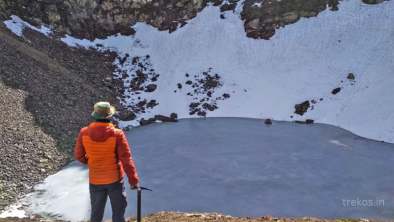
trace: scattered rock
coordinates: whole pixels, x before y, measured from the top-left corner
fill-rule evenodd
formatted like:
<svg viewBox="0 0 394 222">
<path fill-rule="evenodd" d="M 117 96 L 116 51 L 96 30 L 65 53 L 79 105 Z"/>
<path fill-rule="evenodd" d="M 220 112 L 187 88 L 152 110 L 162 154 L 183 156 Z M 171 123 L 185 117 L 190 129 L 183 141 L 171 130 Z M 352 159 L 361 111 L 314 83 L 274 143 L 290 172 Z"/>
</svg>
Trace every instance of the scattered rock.
<svg viewBox="0 0 394 222">
<path fill-rule="evenodd" d="M 272 123 L 273 123 L 271 119 L 267 118 L 269 119 L 265 119 L 264 122 L 266 125 L 272 125 Z"/>
<path fill-rule="evenodd" d="M 349 73 L 347 77 L 348 80 L 355 80 L 355 75 L 353 73 Z"/>
<path fill-rule="evenodd" d="M 205 102 L 202 106 L 202 108 L 206 110 L 213 111 L 218 108 L 216 105 L 213 105 L 206 103 Z"/>
<path fill-rule="evenodd" d="M 122 121 L 130 121 L 135 119 L 136 117 L 135 113 L 133 111 L 127 110 L 123 110 L 118 112 L 118 118 Z"/>
<path fill-rule="evenodd" d="M 308 101 L 304 101 L 303 103 L 297 104 L 295 106 L 295 110 L 294 114 L 295 113 L 302 116 L 309 108 L 310 106 L 310 102 Z"/>
<path fill-rule="evenodd" d="M 146 119 L 143 118 L 139 121 L 141 126 L 145 126 L 156 122 L 156 119 L 154 118 L 150 118 L 146 120 Z"/>
<path fill-rule="evenodd" d="M 313 124 L 314 122 L 314 120 L 312 119 L 306 119 L 305 122 L 307 124 Z"/>
<path fill-rule="evenodd" d="M 151 100 L 146 104 L 146 108 L 150 108 L 151 109 L 158 105 L 159 103 L 155 100 Z"/>
<path fill-rule="evenodd" d="M 206 117 L 206 113 L 207 115 L 206 111 L 201 111 L 201 110 L 197 112 L 198 117 L 199 116 Z"/>
<path fill-rule="evenodd" d="M 211 1 L 213 4 L 213 6 L 218 6 L 222 4 L 223 2 L 223 0 L 211 0 Z"/>
<path fill-rule="evenodd" d="M 170 116 L 170 118 L 177 120 L 178 119 L 178 115 L 175 113 L 171 113 Z"/>
<path fill-rule="evenodd" d="M 334 95 L 335 95 L 341 91 L 341 88 L 339 87 L 334 89 L 333 89 L 331 93 Z"/>
<path fill-rule="evenodd" d="M 235 3 L 226 3 L 221 6 L 220 9 L 221 12 L 228 11 L 234 11 L 237 5 L 236 1 Z"/>
<path fill-rule="evenodd" d="M 170 115 L 170 117 L 162 115 L 157 115 L 156 114 L 155 119 L 162 122 L 176 122 L 177 120 L 176 118 L 172 118 Z"/>
<path fill-rule="evenodd" d="M 224 96 L 222 97 L 226 99 L 230 98 L 230 94 L 226 93 L 225 93 L 221 96 Z"/>
<path fill-rule="evenodd" d="M 157 89 L 157 85 L 155 84 L 150 84 L 146 86 L 145 91 L 146 92 L 153 92 Z"/>
<path fill-rule="evenodd" d="M 195 108 L 199 106 L 200 104 L 201 103 L 193 102 L 188 106 L 191 108 Z"/>
<path fill-rule="evenodd" d="M 299 124 L 313 124 L 314 122 L 315 121 L 311 119 L 307 119 L 304 121 L 296 120 L 295 122 Z"/>
<path fill-rule="evenodd" d="M 125 63 L 125 65 L 116 70 L 118 76 L 121 76 L 119 91 L 121 102 L 124 104 L 128 104 L 128 109 L 132 111 L 137 116 L 142 113 L 146 113 L 146 109 L 151 109 L 158 105 L 157 101 L 153 99 L 148 102 L 148 101 L 142 97 L 144 92 L 149 93 L 156 91 L 158 86 L 152 82 L 157 81 L 160 75 L 156 73 L 150 60 L 150 55 L 132 57 L 131 62 Z M 130 87 L 123 87 L 124 81 L 128 81 L 130 78 Z"/>
</svg>

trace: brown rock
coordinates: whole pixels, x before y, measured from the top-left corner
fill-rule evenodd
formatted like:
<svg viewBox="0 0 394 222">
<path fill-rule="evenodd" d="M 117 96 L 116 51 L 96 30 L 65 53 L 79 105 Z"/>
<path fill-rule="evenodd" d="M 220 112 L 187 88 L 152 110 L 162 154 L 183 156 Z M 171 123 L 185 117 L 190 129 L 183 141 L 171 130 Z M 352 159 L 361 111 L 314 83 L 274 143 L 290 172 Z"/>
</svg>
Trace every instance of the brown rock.
<svg viewBox="0 0 394 222">
<path fill-rule="evenodd" d="M 135 119 L 136 117 L 135 113 L 133 111 L 127 110 L 123 110 L 118 112 L 118 118 L 122 121 L 130 121 Z"/>
<path fill-rule="evenodd" d="M 309 108 L 310 106 L 310 102 L 308 101 L 304 101 L 303 103 L 297 104 L 295 106 L 295 110 L 294 114 L 295 113 L 302 116 Z"/>
<path fill-rule="evenodd" d="M 355 80 L 355 75 L 353 73 L 349 73 L 347 77 L 347 79 L 351 80 Z"/>
</svg>

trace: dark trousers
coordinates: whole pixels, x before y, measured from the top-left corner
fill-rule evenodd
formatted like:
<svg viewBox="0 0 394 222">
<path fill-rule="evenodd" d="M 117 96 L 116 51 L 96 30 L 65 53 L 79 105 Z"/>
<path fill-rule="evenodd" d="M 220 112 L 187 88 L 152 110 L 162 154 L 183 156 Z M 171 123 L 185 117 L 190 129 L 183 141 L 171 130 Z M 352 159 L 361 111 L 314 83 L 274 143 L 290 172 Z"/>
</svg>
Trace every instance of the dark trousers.
<svg viewBox="0 0 394 222">
<path fill-rule="evenodd" d="M 125 187 L 122 179 L 121 181 L 106 185 L 96 185 L 90 184 L 89 188 L 90 192 L 91 206 L 91 222 L 102 222 L 106 203 L 108 196 L 111 202 L 112 212 L 112 222 L 125 222 L 124 213 L 125 215 L 125 210 L 127 205 Z"/>
</svg>

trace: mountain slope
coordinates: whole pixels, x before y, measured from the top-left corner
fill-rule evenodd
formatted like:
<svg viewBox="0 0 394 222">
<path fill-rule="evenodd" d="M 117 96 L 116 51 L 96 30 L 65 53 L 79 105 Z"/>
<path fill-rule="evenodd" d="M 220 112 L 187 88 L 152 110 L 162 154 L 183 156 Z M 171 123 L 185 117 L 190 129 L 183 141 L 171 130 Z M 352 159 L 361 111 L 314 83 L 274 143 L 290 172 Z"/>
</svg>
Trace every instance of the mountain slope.
<svg viewBox="0 0 394 222">
<path fill-rule="evenodd" d="M 113 67 L 110 61 L 114 58 L 93 51 L 69 49 L 65 44 L 49 40 L 44 36 L 31 30 L 25 30 L 24 38 L 17 38 L 4 27 L 0 25 L 0 100 L 3 111 L 0 115 L 1 120 L 0 161 L 2 166 L 0 172 L 0 210 L 8 205 L 17 197 L 31 190 L 34 185 L 66 164 L 79 128 L 90 120 L 91 107 L 97 100 L 104 99 L 115 101 L 115 88 L 102 87 L 101 81 L 111 75 Z M 90 67 L 88 71 L 85 67 Z"/>
<path fill-rule="evenodd" d="M 279 120 L 302 120 L 309 119 L 342 127 L 365 137 L 394 143 L 394 97 L 391 97 L 394 80 L 391 75 L 394 68 L 394 27 L 391 22 L 394 18 L 394 1 L 389 1 L 371 6 L 358 1 L 346 1 L 340 3 L 338 11 L 323 11 L 317 17 L 304 19 L 277 31 L 269 41 L 246 38 L 242 21 L 239 17 L 241 4 L 232 12 L 220 12 L 219 8 L 211 6 L 206 8 L 186 25 L 171 33 L 163 32 L 141 22 L 132 27 L 137 31 L 134 36 L 115 35 L 93 41 L 81 40 L 66 35 L 62 40 L 71 46 L 89 46 L 101 49 L 109 48 L 117 52 L 119 56 L 115 63 L 118 67 L 114 77 L 123 80 L 124 90 L 121 98 L 122 104 L 138 115 L 136 120 L 123 123 L 137 125 L 152 121 L 152 117 L 158 114 L 169 115 L 174 112 L 181 118 L 201 116 L 214 117 L 221 116 L 261 118 L 273 118 Z"/>
</svg>

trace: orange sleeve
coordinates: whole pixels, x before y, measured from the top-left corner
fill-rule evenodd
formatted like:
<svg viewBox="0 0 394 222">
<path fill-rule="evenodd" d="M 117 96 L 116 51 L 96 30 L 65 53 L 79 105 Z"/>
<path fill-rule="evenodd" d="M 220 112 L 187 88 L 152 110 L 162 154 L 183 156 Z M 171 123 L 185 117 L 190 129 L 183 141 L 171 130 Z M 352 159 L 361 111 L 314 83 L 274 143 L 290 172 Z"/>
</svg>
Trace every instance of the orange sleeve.
<svg viewBox="0 0 394 222">
<path fill-rule="evenodd" d="M 119 161 L 121 161 L 123 167 L 129 180 L 129 184 L 132 186 L 138 185 L 139 181 L 139 177 L 137 171 L 132 155 L 127 139 L 123 131 L 119 130 L 117 136 L 117 153 Z"/>
<path fill-rule="evenodd" d="M 85 148 L 83 147 L 82 138 L 82 130 L 81 130 L 77 138 L 74 150 L 74 158 L 80 162 L 84 164 L 87 164 L 87 160 Z"/>
</svg>

